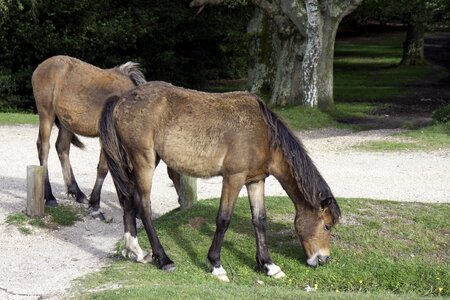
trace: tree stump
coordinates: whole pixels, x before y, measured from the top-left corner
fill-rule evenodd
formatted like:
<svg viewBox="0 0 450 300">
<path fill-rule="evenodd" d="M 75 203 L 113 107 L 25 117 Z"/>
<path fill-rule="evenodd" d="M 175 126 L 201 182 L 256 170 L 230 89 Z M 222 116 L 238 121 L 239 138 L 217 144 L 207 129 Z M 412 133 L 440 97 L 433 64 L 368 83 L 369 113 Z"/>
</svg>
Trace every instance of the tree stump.
<svg viewBox="0 0 450 300">
<path fill-rule="evenodd" d="M 197 179 L 189 176 L 181 175 L 180 180 L 180 185 L 179 202 L 181 210 L 186 210 L 190 208 L 194 203 L 197 199 Z"/>
<path fill-rule="evenodd" d="M 44 184 L 45 180 L 46 168 L 42 166 L 38 166 L 29 165 L 27 168 L 27 199 L 26 214 L 31 217 L 35 217 L 42 218 L 44 215 Z"/>
</svg>

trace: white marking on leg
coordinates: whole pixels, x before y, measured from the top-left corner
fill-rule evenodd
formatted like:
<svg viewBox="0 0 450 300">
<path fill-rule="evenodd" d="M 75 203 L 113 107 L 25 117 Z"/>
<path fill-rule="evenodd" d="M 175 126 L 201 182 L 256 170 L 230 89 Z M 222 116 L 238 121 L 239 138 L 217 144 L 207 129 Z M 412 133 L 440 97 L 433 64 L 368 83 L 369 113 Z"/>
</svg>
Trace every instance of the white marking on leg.
<svg viewBox="0 0 450 300">
<path fill-rule="evenodd" d="M 272 277 L 275 278 L 281 278 L 286 276 L 284 272 L 282 271 L 280 267 L 272 263 L 273 264 L 266 264 L 265 267 L 267 271 L 267 275 Z"/>
<path fill-rule="evenodd" d="M 216 276 L 216 277 L 222 281 L 227 282 L 229 282 L 230 281 L 228 277 L 227 278 L 227 273 L 223 267 L 221 266 L 217 267 L 213 267 L 212 275 Z"/>
<path fill-rule="evenodd" d="M 122 251 L 122 255 L 124 255 L 124 257 L 129 257 L 133 256 L 135 257 L 137 262 L 146 263 L 149 261 L 146 258 L 146 257 L 148 253 L 147 252 L 142 250 L 138 242 L 138 241 L 137 237 L 133 237 L 129 232 L 124 233 L 125 249 Z"/>
</svg>

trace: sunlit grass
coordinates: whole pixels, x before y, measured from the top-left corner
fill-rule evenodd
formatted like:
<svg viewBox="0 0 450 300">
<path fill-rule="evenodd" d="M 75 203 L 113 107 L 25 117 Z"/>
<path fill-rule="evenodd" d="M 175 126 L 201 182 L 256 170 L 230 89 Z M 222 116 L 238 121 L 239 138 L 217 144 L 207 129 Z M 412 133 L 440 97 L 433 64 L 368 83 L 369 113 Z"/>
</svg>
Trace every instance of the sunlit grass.
<svg viewBox="0 0 450 300">
<path fill-rule="evenodd" d="M 38 124 L 39 120 L 39 119 L 38 115 L 29 113 L 0 113 L 0 125 L 5 125 L 26 124 Z"/>
<path fill-rule="evenodd" d="M 239 198 L 222 250 L 222 263 L 232 282 L 227 284 L 220 282 L 211 276 L 205 259 L 215 228 L 215 217 L 219 203 L 217 199 L 200 201 L 188 212 L 174 211 L 159 218 L 155 223 L 163 245 L 178 268 L 173 272 L 163 272 L 154 265 L 139 264 L 117 257 L 110 266 L 83 279 L 78 296 L 82 299 L 137 299 L 141 298 L 206 299 L 219 299 L 228 298 L 243 299 L 268 298 L 299 299 L 307 297 L 352 299 L 369 298 L 391 298 L 395 295 L 410 299 L 420 298 L 424 296 L 449 295 L 450 283 L 449 247 L 450 207 L 445 204 L 404 203 L 363 199 L 338 199 L 344 217 L 333 232 L 332 245 L 332 259 L 329 264 L 315 269 L 306 266 L 304 253 L 297 241 L 293 226 L 294 210 L 291 200 L 284 197 L 267 197 L 268 233 L 269 246 L 273 260 L 282 267 L 287 277 L 280 280 L 271 279 L 255 268 L 255 240 L 247 198 Z M 139 241 L 144 248 L 149 249 L 148 238 L 142 229 L 139 234 Z M 304 291 L 307 285 L 318 288 L 312 294 Z"/>
<path fill-rule="evenodd" d="M 28 216 L 22 212 L 15 213 L 8 215 L 6 219 L 6 223 L 17 226 L 20 231 L 25 234 L 29 234 L 33 233 L 33 230 L 37 228 L 42 228 L 55 229 L 59 226 L 71 226 L 77 221 L 81 221 L 83 213 L 81 207 L 76 207 L 69 205 L 60 205 L 57 207 L 52 208 L 46 207 L 45 210 L 44 218 L 32 218 Z"/>
<path fill-rule="evenodd" d="M 407 131 L 394 136 L 400 138 L 407 138 L 403 141 L 370 141 L 354 147 L 359 150 L 372 151 L 409 151 L 420 150 L 424 151 L 448 149 L 450 148 L 450 122 L 442 124 L 437 124 L 423 128 Z"/>
</svg>

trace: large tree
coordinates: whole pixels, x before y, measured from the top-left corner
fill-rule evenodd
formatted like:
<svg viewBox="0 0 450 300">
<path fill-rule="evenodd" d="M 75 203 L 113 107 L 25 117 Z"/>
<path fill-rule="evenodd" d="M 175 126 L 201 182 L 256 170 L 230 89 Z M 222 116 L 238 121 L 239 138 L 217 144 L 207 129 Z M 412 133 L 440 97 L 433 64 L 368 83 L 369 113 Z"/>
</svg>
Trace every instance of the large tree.
<svg viewBox="0 0 450 300">
<path fill-rule="evenodd" d="M 333 93 L 333 59 L 335 38 L 338 26 L 343 17 L 350 14 L 363 0 L 279 0 L 275 1 L 263 0 L 247 0 L 258 8 L 248 27 L 250 32 L 254 33 L 254 38 L 252 51 L 252 62 L 249 68 L 249 85 L 252 91 L 262 94 L 268 94 L 270 105 L 302 104 L 309 106 L 318 106 L 325 109 L 330 107 L 334 104 Z M 246 2 L 242 0 L 191 0 L 191 7 L 203 7 L 208 4 L 213 5 L 241 2 Z"/>
</svg>

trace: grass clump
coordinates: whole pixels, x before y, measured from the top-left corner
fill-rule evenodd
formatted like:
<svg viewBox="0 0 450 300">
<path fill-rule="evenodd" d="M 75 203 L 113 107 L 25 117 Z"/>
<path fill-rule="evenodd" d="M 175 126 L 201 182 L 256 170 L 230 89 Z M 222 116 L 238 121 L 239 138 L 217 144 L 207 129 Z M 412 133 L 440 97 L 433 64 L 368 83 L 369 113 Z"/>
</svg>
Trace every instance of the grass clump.
<svg viewBox="0 0 450 300">
<path fill-rule="evenodd" d="M 54 208 L 45 207 L 45 215 L 43 219 L 37 218 L 32 218 L 28 216 L 23 212 L 15 213 L 8 215 L 6 219 L 6 223 L 17 226 L 20 232 L 26 234 L 30 234 L 37 228 L 57 229 L 60 226 L 71 226 L 77 221 L 81 220 L 82 216 L 80 209 L 69 205 L 60 205 Z"/>
<path fill-rule="evenodd" d="M 48 216 L 50 223 L 54 224 L 58 226 L 71 226 L 77 221 L 81 220 L 82 216 L 79 209 L 73 206 L 69 205 L 60 205 L 57 207 L 47 207 L 45 210 L 47 216 Z"/>
<path fill-rule="evenodd" d="M 294 209 L 291 201 L 285 197 L 268 197 L 266 202 L 268 222 L 267 227 L 268 241 L 273 261 L 281 267 L 288 277 L 280 280 L 269 278 L 255 268 L 255 238 L 247 199 L 242 197 L 238 200 L 230 227 L 226 234 L 222 250 L 222 263 L 232 282 L 225 284 L 212 277 L 205 260 L 215 229 L 215 217 L 219 203 L 217 199 L 201 201 L 187 212 L 173 211 L 156 220 L 156 228 L 167 253 L 177 265 L 177 270 L 169 273 L 161 271 L 154 265 L 142 265 L 118 258 L 108 267 L 83 279 L 80 294 L 82 299 L 138 299 L 142 297 L 183 299 L 187 298 L 204 299 L 238 298 L 247 299 L 280 297 L 284 299 L 317 298 L 361 299 L 376 297 L 389 299 L 399 295 L 409 299 L 418 299 L 425 296 L 450 296 L 449 234 L 450 222 L 450 206 L 441 204 L 404 203 L 363 199 L 339 199 L 343 218 L 332 234 L 332 262 L 316 269 L 306 266 L 304 253 L 296 239 L 295 231 L 293 227 Z M 137 236 L 143 248 L 149 249 L 148 238 L 142 229 Z M 308 293 L 304 291 L 307 285 L 316 288 L 316 292 Z"/>
</svg>

